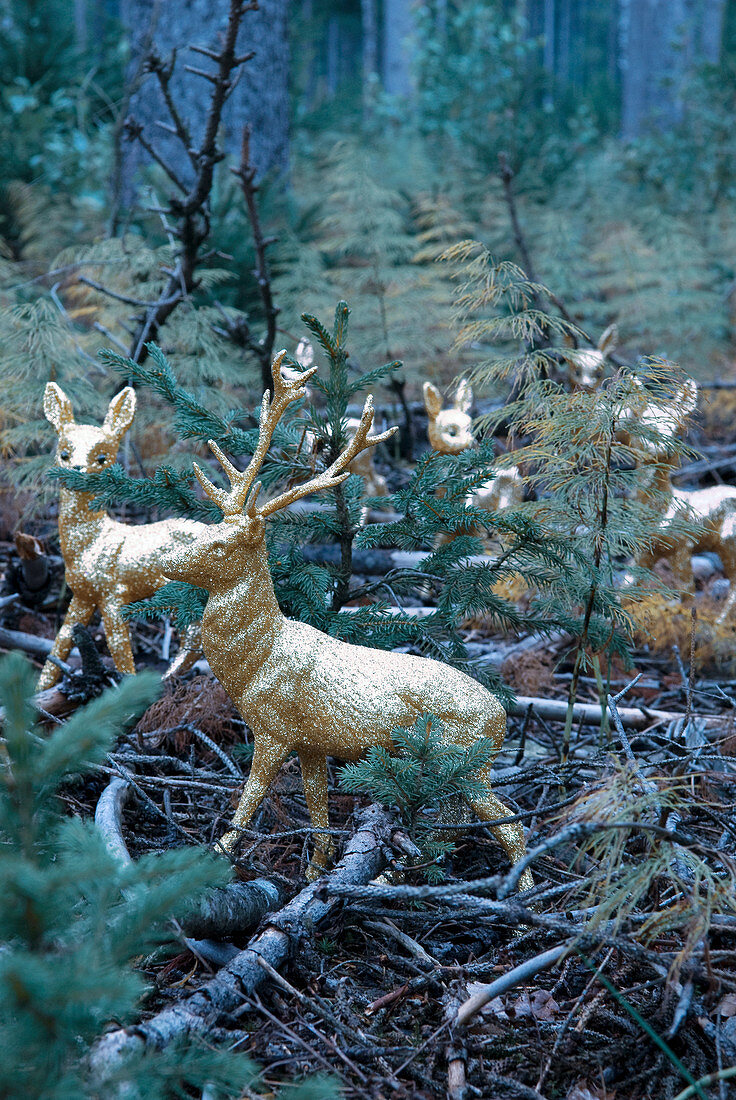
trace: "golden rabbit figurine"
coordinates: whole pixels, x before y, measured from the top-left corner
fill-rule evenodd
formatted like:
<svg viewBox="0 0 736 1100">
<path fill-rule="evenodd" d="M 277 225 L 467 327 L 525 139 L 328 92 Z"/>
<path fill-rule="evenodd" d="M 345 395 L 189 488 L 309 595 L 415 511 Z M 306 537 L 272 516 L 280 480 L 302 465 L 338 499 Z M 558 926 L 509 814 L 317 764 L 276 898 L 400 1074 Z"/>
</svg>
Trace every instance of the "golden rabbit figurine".
<svg viewBox="0 0 736 1100">
<path fill-rule="evenodd" d="M 135 673 L 128 625 L 120 615 L 122 605 L 149 597 L 167 581 L 159 566 L 162 552 L 195 539 L 209 528 L 203 523 L 180 519 L 170 519 L 143 525 L 122 524 L 101 511 L 89 508 L 94 495 L 61 487 L 60 493 L 59 533 L 67 583 L 73 594 L 65 619 L 50 653 L 64 661 L 72 647 L 72 629 L 76 624 L 87 625 L 95 611 L 99 609 L 113 663 L 121 673 Z M 133 420 L 136 402 L 135 390 L 126 387 L 111 400 L 102 425 L 76 424 L 70 400 L 56 383 L 48 382 L 44 396 L 44 412 L 59 436 L 55 462 L 60 468 L 90 473 L 99 472 L 114 464 L 121 441 Z M 185 671 L 196 660 L 198 628 L 190 629 L 168 674 Z M 46 661 L 37 684 L 39 691 L 54 685 L 61 675 L 56 664 Z"/>
<path fill-rule="evenodd" d="M 218 504 L 225 517 L 189 544 L 162 556 L 161 567 L 169 577 L 205 587 L 210 595 L 202 619 L 202 646 L 211 666 L 254 733 L 254 753 L 250 774 L 232 823 L 237 827 L 222 838 L 223 847 L 231 850 L 238 837 L 237 826 L 246 826 L 291 750 L 300 757 L 306 801 L 316 829 L 329 828 L 326 756 L 356 761 L 374 744 L 390 748 L 393 727 L 411 725 L 421 713 L 433 713 L 442 719 L 447 742 L 468 746 L 484 735 L 500 747 L 505 733 L 506 713 L 497 698 L 472 678 L 436 660 L 348 644 L 303 623 L 285 618 L 277 604 L 267 559 L 265 536 L 267 518 L 308 494 L 335 487 L 349 476 L 348 467 L 358 455 L 396 431 L 369 436 L 373 420 L 372 398 L 368 397 L 354 437 L 332 465 L 303 484 L 290 487 L 273 499 L 259 504 L 260 483 L 255 481 L 277 424 L 289 406 L 304 394 L 304 384 L 316 368 L 304 372 L 298 380 L 286 380 L 280 371 L 282 352 L 273 363 L 274 397 L 263 395 L 258 446 L 245 472 L 237 469 L 214 442 L 209 443 L 230 481 L 230 491 L 215 487 L 195 463 L 194 470 L 207 496 Z M 490 764 L 482 773 L 488 785 L 484 794 L 472 801 L 473 810 L 485 821 L 509 816 L 509 811 L 490 789 Z M 493 832 L 514 863 L 525 854 L 523 830 L 519 824 L 494 825 Z M 308 878 L 316 878 L 332 852 L 328 833 L 317 833 Z M 533 885 L 528 869 L 520 882 L 524 889 Z"/>
</svg>

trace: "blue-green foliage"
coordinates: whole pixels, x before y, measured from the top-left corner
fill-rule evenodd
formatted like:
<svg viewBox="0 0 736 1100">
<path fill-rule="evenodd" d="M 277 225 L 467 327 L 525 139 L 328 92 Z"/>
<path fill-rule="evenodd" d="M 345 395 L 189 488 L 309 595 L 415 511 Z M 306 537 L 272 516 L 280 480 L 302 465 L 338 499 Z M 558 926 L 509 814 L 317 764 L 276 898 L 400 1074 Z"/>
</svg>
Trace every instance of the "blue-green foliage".
<svg viewBox="0 0 736 1100">
<path fill-rule="evenodd" d="M 443 722 L 432 714 L 421 714 L 412 727 L 397 727 L 392 732 L 393 754 L 380 745 L 371 747 L 363 760 L 343 766 L 339 771 L 340 784 L 349 792 L 366 793 L 379 802 L 398 808 L 401 819 L 426 860 L 435 862 L 453 847 L 450 840 L 437 835 L 436 814 L 452 799 L 469 799 L 482 795 L 488 786 L 478 772 L 491 762 L 498 748 L 489 738 L 480 738 L 467 748 L 448 743 L 443 734 Z M 427 872 L 428 878 L 440 877 L 439 867 L 433 866 Z"/>
<path fill-rule="evenodd" d="M 0 662 L 0 700 L 5 710 L 4 731 L 6 754 L 0 773 L 0 889 L 3 899 L 0 920 L 0 1034 L 0 1093 L 5 1097 L 43 1097 L 49 1100 L 99 1095 L 85 1070 L 85 1053 L 110 1021 L 129 1022 L 136 1012 L 146 984 L 130 962 L 167 936 L 163 923 L 211 886 L 221 885 L 228 876 L 228 864 L 192 848 L 146 856 L 132 865 L 122 865 L 109 853 L 93 823 L 63 816 L 63 805 L 55 793 L 60 782 L 104 759 L 115 734 L 144 710 L 158 692 L 158 677 L 144 673 L 103 694 L 46 737 L 34 725 L 32 668 L 17 654 Z M 184 1084 L 201 1088 L 208 1080 L 220 1083 L 232 1097 L 253 1074 L 247 1060 L 193 1046 L 128 1062 L 117 1077 L 131 1086 L 130 1096 L 163 1097 L 184 1095 Z"/>
<path fill-rule="evenodd" d="M 114 735 L 143 711 L 161 687 L 157 676 L 145 673 L 127 679 L 44 736 L 34 723 L 34 669 L 17 653 L 0 661 L 0 702 L 4 708 L 5 755 L 0 768 L 0 1046 L 0 1095 L 9 1100 L 70 1100 L 115 1095 L 118 1084 L 131 1100 L 155 1100 L 189 1096 L 208 1085 L 220 1096 L 238 1097 L 257 1072 L 248 1057 L 190 1042 L 129 1058 L 103 1084 L 92 1078 L 86 1058 L 94 1041 L 110 1023 L 127 1024 L 136 1018 L 147 986 L 132 961 L 170 937 L 165 922 L 229 877 L 229 864 L 200 849 L 188 848 L 147 855 L 126 866 L 113 857 L 93 824 L 65 816 L 56 792 L 60 782 L 104 760 Z M 287 1093 L 294 1100 L 336 1096 L 334 1085 L 322 1080 Z"/>
</svg>

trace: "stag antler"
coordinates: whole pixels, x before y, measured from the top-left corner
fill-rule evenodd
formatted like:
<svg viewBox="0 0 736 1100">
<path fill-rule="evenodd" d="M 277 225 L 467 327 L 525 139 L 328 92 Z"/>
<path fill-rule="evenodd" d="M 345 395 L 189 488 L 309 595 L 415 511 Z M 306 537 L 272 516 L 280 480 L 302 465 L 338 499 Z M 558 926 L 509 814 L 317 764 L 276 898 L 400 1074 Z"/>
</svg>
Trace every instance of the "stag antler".
<svg viewBox="0 0 736 1100">
<path fill-rule="evenodd" d="M 230 492 L 215 486 L 197 463 L 193 464 L 195 474 L 206 495 L 218 505 L 225 516 L 235 516 L 242 512 L 261 466 L 269 449 L 275 428 L 290 405 L 305 396 L 305 383 L 317 370 L 316 366 L 301 372 L 297 378 L 286 379 L 282 374 L 281 365 L 287 353 L 284 349 L 275 356 L 272 365 L 274 384 L 274 397 L 272 403 L 270 392 L 266 391 L 263 396 L 259 420 L 259 437 L 257 447 L 245 471 L 238 470 L 229 460 L 215 441 L 208 441 L 210 447 L 225 471 L 231 486 Z M 251 498 L 257 497 L 257 491 Z"/>
<path fill-rule="evenodd" d="M 345 450 L 321 473 L 308 481 L 293 487 L 256 509 L 261 482 L 253 482 L 266 454 L 276 424 L 290 403 L 302 396 L 299 390 L 317 368 L 303 372 L 298 383 L 276 383 L 276 401 L 270 407 L 268 391 L 264 396 L 261 414 L 261 427 L 257 449 L 246 470 L 239 472 L 213 439 L 207 442 L 220 463 L 231 484 L 231 492 L 216 487 L 206 476 L 196 462 L 192 465 L 206 495 L 219 506 L 225 517 L 240 515 L 244 511 L 251 516 L 257 514 L 266 517 L 311 493 L 334 488 L 351 475 L 346 468 L 358 454 L 388 439 L 399 429 L 395 426 L 378 435 L 368 436 L 375 416 L 371 394 L 366 399 L 358 428 Z"/>
<path fill-rule="evenodd" d="M 306 482 L 289 489 L 260 508 L 258 513 L 265 517 L 312 493 L 336 487 L 350 476 L 350 471 L 345 469 L 358 454 L 390 438 L 398 429 L 397 425 L 382 433 L 369 437 L 368 433 L 372 426 L 375 415 L 372 396 L 368 395 L 365 402 L 358 429 L 347 447 L 323 472 Z M 251 500 L 253 508 L 256 502 L 252 496 Z"/>
</svg>

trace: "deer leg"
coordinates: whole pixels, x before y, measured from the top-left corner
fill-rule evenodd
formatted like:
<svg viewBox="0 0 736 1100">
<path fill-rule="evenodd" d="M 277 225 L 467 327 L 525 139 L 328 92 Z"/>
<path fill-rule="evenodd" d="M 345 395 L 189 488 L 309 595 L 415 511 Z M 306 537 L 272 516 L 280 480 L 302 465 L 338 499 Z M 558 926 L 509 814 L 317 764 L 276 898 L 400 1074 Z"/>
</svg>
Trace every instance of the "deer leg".
<svg viewBox="0 0 736 1100">
<path fill-rule="evenodd" d="M 270 739 L 260 739 L 256 736 L 253 759 L 249 776 L 239 803 L 231 821 L 236 827 L 242 827 L 246 825 L 262 801 L 270 786 L 288 755 L 289 748 Z M 239 838 L 238 828 L 236 828 L 223 835 L 218 845 L 227 851 L 231 851 Z"/>
<path fill-rule="evenodd" d="M 488 784 L 487 793 L 481 796 L 468 799 L 472 808 L 480 819 L 486 821 L 513 816 L 512 812 L 490 789 L 491 771 L 489 767 L 478 772 L 480 780 Z M 514 865 L 526 854 L 526 846 L 522 826 L 518 823 L 508 823 L 508 824 L 492 826 L 491 831 L 498 842 L 508 855 Z M 530 870 L 527 868 L 522 874 L 519 884 L 520 890 L 524 891 L 532 888 L 534 884 Z"/>
<path fill-rule="evenodd" d="M 121 605 L 117 602 L 109 601 L 100 609 L 108 647 L 116 668 L 122 674 L 135 674 L 135 666 L 131 646 L 129 628 L 128 623 L 121 618 L 120 611 Z"/>
<path fill-rule="evenodd" d="M 329 828 L 327 768 L 325 755 L 300 754 L 300 759 L 305 796 L 313 827 Z M 306 873 L 307 882 L 315 881 L 323 871 L 333 853 L 334 845 L 329 833 L 314 832 L 314 854 Z"/>
<path fill-rule="evenodd" d="M 183 676 L 196 662 L 202 656 L 201 633 L 201 624 L 197 622 L 189 625 L 182 636 L 178 653 L 165 672 L 163 679 L 167 680 L 176 676 Z"/>
<path fill-rule="evenodd" d="M 79 596 L 73 595 L 63 623 L 57 635 L 50 653 L 64 662 L 68 656 L 73 646 L 72 630 L 75 625 L 84 626 L 88 624 L 95 610 L 94 603 Z M 43 666 L 37 685 L 37 690 L 42 691 L 55 685 L 61 676 L 61 671 L 53 662 L 47 661 Z"/>
</svg>

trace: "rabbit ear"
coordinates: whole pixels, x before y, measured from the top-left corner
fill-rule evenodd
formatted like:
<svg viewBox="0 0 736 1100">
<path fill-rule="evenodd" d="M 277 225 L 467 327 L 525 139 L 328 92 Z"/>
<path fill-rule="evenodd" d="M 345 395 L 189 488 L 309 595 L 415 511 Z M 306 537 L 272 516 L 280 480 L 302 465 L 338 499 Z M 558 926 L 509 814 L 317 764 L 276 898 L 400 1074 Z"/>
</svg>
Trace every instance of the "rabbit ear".
<svg viewBox="0 0 736 1100">
<path fill-rule="evenodd" d="M 473 394 L 472 387 L 466 379 L 462 379 L 459 384 L 455 395 L 454 404 L 457 410 L 464 413 L 469 414 L 473 400 Z"/>
<path fill-rule="evenodd" d="M 618 343 L 619 334 L 617 325 L 613 323 L 604 330 L 599 339 L 597 346 L 599 351 L 605 356 L 611 354 L 615 349 Z"/>
<path fill-rule="evenodd" d="M 75 423 L 71 401 L 60 387 L 55 382 L 47 382 L 44 394 L 43 406 L 45 416 L 59 433 L 65 425 Z"/>
<path fill-rule="evenodd" d="M 102 426 L 104 431 L 109 435 L 119 437 L 125 433 L 132 422 L 136 407 L 136 397 L 135 390 L 129 386 L 123 389 L 111 400 Z"/>
<path fill-rule="evenodd" d="M 443 401 L 440 393 L 436 386 L 426 380 L 423 385 L 423 394 L 425 407 L 430 419 L 436 419 L 442 408 Z"/>
</svg>

